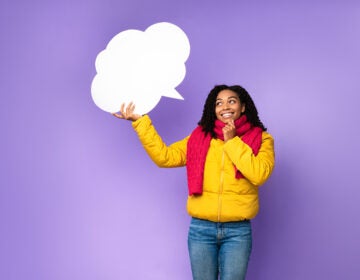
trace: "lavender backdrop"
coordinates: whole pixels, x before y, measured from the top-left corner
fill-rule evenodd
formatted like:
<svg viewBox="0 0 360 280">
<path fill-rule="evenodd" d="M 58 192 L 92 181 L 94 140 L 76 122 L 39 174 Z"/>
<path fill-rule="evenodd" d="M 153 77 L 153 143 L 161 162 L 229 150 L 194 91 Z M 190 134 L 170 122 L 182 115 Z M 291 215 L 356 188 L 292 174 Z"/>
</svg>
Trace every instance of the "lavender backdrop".
<svg viewBox="0 0 360 280">
<path fill-rule="evenodd" d="M 90 96 L 90 84 L 95 74 L 94 59 L 116 33 L 131 28 L 143 30 L 155 22 L 166 21 L 176 24 L 188 34 L 192 50 L 187 65 L 187 76 L 178 89 L 186 101 L 164 98 L 150 114 L 164 140 L 169 144 L 187 135 L 200 117 L 204 100 L 209 90 L 218 83 L 241 84 L 253 95 L 262 119 L 276 140 L 277 165 L 272 177 L 261 190 L 261 212 L 254 222 L 254 247 L 248 274 L 250 280 L 277 279 L 358 279 L 360 272 L 359 175 L 359 132 L 358 115 L 360 82 L 360 1 L 329 1 L 240 1 L 90 0 L 86 1 L 2 0 L 0 4 L 1 111 L 0 279 L 15 280 L 169 279 L 176 280 L 191 279 L 186 243 L 189 218 L 185 209 L 187 195 L 185 169 L 159 169 L 147 157 L 128 122 L 117 119 L 95 107 Z"/>
</svg>

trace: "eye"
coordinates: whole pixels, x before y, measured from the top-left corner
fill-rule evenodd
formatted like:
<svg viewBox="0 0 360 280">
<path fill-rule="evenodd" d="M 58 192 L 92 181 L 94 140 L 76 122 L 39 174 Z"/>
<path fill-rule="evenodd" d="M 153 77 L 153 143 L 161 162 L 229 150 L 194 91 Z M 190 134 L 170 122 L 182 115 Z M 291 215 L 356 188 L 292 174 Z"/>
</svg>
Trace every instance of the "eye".
<svg viewBox="0 0 360 280">
<path fill-rule="evenodd" d="M 229 101 L 230 104 L 235 104 L 236 102 L 236 100 L 234 99 L 232 99 L 230 100 Z"/>
<path fill-rule="evenodd" d="M 222 102 L 220 101 L 218 101 L 214 104 L 216 104 L 216 106 L 221 106 L 222 104 Z"/>
</svg>

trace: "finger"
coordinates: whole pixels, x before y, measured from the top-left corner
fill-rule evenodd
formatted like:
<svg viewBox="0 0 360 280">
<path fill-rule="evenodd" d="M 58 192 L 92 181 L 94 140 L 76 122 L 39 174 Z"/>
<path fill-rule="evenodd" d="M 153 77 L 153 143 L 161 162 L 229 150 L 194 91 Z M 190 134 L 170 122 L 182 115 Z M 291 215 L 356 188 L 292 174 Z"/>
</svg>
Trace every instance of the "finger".
<svg viewBox="0 0 360 280">
<path fill-rule="evenodd" d="M 112 115 L 118 118 L 123 119 L 123 116 L 121 114 L 113 113 L 112 114 Z"/>
<path fill-rule="evenodd" d="M 130 104 L 129 108 L 131 113 L 133 113 L 133 112 L 135 108 L 135 104 L 132 102 L 130 102 Z"/>
<path fill-rule="evenodd" d="M 228 123 L 228 125 L 227 123 L 224 127 L 224 129 L 229 130 L 233 127 Z"/>
<path fill-rule="evenodd" d="M 132 101 L 131 103 L 131 112 L 133 113 L 135 109 L 135 105 Z"/>
<path fill-rule="evenodd" d="M 132 112 L 132 102 L 130 102 L 126 108 L 126 117 L 127 119 L 131 116 Z"/>
<path fill-rule="evenodd" d="M 122 103 L 120 110 L 121 115 L 124 116 L 125 112 L 125 103 Z"/>
<path fill-rule="evenodd" d="M 135 104 L 132 102 L 130 102 L 126 108 L 126 112 L 125 113 L 126 117 L 125 118 L 129 120 L 130 118 L 130 121 L 133 117 L 135 108 Z"/>
<path fill-rule="evenodd" d="M 128 104 L 127 106 L 126 104 L 126 108 L 124 105 L 124 108 L 122 112 L 122 116 L 123 115 L 125 119 L 128 119 L 129 115 L 129 108 L 130 104 Z"/>
<path fill-rule="evenodd" d="M 235 129 L 235 126 L 231 125 L 230 123 L 227 127 L 228 130 L 230 131 Z"/>
</svg>

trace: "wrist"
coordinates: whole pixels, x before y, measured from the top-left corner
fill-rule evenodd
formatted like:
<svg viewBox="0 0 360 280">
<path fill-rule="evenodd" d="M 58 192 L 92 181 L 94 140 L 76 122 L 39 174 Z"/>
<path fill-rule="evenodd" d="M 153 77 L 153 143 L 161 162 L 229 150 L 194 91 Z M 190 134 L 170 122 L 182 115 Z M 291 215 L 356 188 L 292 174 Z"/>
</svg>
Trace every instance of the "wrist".
<svg viewBox="0 0 360 280">
<path fill-rule="evenodd" d="M 137 121 L 138 120 L 144 116 L 145 115 L 133 115 L 130 120 L 133 122 Z"/>
</svg>

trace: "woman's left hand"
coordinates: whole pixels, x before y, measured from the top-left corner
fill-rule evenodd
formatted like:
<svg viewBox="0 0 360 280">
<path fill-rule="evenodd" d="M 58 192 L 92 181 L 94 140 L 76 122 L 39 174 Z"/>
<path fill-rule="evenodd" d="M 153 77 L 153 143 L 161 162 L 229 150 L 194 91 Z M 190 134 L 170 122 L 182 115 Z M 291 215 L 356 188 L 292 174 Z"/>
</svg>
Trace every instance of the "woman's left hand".
<svg viewBox="0 0 360 280">
<path fill-rule="evenodd" d="M 235 137 L 236 135 L 236 129 L 235 125 L 234 120 L 230 120 L 225 126 L 222 130 L 224 137 L 224 142 L 226 142 L 231 139 Z"/>
</svg>

